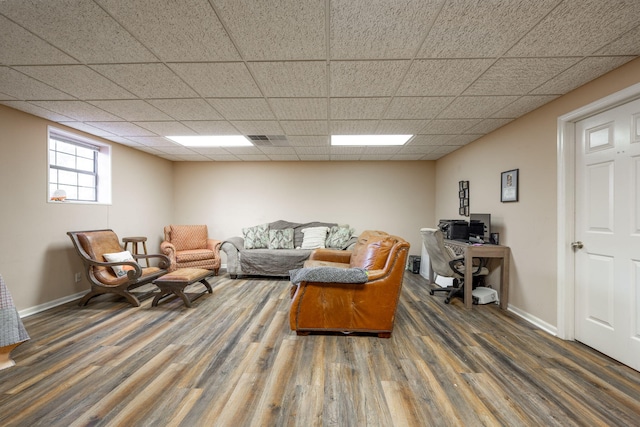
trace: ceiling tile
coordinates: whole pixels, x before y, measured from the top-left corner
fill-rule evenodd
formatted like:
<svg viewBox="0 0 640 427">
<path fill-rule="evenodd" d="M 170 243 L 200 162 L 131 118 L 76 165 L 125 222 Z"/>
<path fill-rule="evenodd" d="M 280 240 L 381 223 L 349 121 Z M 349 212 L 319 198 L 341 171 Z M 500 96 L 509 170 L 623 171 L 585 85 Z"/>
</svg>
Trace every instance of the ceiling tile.
<svg viewBox="0 0 640 427">
<path fill-rule="evenodd" d="M 584 59 L 575 65 L 534 90 L 530 94 L 561 94 L 566 93 L 616 68 L 635 58 L 627 55 L 621 57 L 589 57 Z"/>
<path fill-rule="evenodd" d="M 111 132 L 117 135 L 125 137 L 136 137 L 153 136 L 153 133 L 136 125 L 132 123 L 126 122 L 88 122 L 89 125 L 106 131 Z"/>
<path fill-rule="evenodd" d="M 462 146 L 474 141 L 483 136 L 485 136 L 481 134 L 467 134 L 463 135 L 455 135 L 448 141 L 443 145 L 452 146 Z"/>
<path fill-rule="evenodd" d="M 0 100 L 4 101 L 15 100 L 15 97 L 9 95 L 4 93 L 0 92 Z"/>
<path fill-rule="evenodd" d="M 493 58 L 501 55 L 530 30 L 541 19 L 547 14 L 558 4 L 559 0 L 539 0 L 535 1 L 509 1 L 505 2 L 497 1 L 461 1 L 449 2 L 440 11 L 437 19 L 431 28 L 418 54 L 419 58 L 465 58 L 476 57 Z"/>
<path fill-rule="evenodd" d="M 400 146 L 376 146 L 372 147 L 364 147 L 364 151 L 363 154 L 368 155 L 390 155 L 395 154 L 399 152 L 401 148 Z"/>
<path fill-rule="evenodd" d="M 229 147 L 225 148 L 228 154 L 231 154 L 236 156 L 243 155 L 260 155 L 264 154 L 257 148 L 259 147 L 251 146 L 247 146 L 243 147 Z"/>
<path fill-rule="evenodd" d="M 329 147 L 329 137 L 325 135 L 320 136 L 287 136 L 290 146 L 297 147 L 315 147 L 320 146 Z"/>
<path fill-rule="evenodd" d="M 226 61 L 239 60 L 240 58 L 234 46 L 210 5 L 206 0 L 182 0 L 178 2 L 171 0 L 148 0 L 131 2 L 118 0 L 96 0 L 102 7 L 150 50 L 156 54 L 160 59 L 167 62 L 178 61 Z"/>
<path fill-rule="evenodd" d="M 231 154 L 223 155 L 219 154 L 221 155 L 207 155 L 208 158 L 215 161 L 239 161 L 241 160 L 237 157 Z"/>
<path fill-rule="evenodd" d="M 269 157 L 263 154 L 258 154 L 260 155 L 237 155 L 238 158 L 243 161 L 266 161 L 270 160 Z"/>
<path fill-rule="evenodd" d="M 455 98 L 451 97 L 394 97 L 385 115 L 386 119 L 429 119 L 434 118 Z"/>
<path fill-rule="evenodd" d="M 282 121 L 280 122 L 287 135 L 327 135 L 328 126 L 327 121 L 323 120 L 299 120 L 297 121 Z"/>
<path fill-rule="evenodd" d="M 160 147 L 155 148 L 162 152 L 167 154 L 178 155 L 191 155 L 198 154 L 193 152 L 190 148 L 182 146 L 164 146 Z"/>
<path fill-rule="evenodd" d="M 441 135 L 443 134 L 426 135 L 418 134 L 413 137 L 404 147 L 415 146 L 429 146 L 442 145 L 452 139 L 454 135 Z"/>
<path fill-rule="evenodd" d="M 440 119 L 456 118 L 484 118 L 489 117 L 494 113 L 517 99 L 517 96 L 466 96 L 456 98 L 439 116 Z"/>
<path fill-rule="evenodd" d="M 380 121 L 376 130 L 376 134 L 416 134 L 422 129 L 423 129 L 428 122 L 427 120 L 384 120 Z"/>
<path fill-rule="evenodd" d="M 365 149 L 364 147 L 356 146 L 332 146 L 331 151 L 332 159 L 334 155 L 335 156 L 359 156 L 363 154 Z"/>
<path fill-rule="evenodd" d="M 295 155 L 296 153 L 295 149 L 292 147 L 277 147 L 261 146 L 263 147 L 258 147 L 261 152 L 270 156 L 273 155 Z"/>
<path fill-rule="evenodd" d="M 32 103 L 38 106 L 79 121 L 121 121 L 122 119 L 96 107 L 87 103 L 80 101 L 33 101 Z"/>
<path fill-rule="evenodd" d="M 171 120 L 171 118 L 153 106 L 142 100 L 110 100 L 106 101 L 90 101 L 91 104 L 123 119 L 128 121 L 161 120 Z"/>
<path fill-rule="evenodd" d="M 519 98 L 512 103 L 492 115 L 493 118 L 517 118 L 551 101 L 560 95 L 527 95 Z"/>
<path fill-rule="evenodd" d="M 294 154 L 293 155 L 281 154 L 275 154 L 271 155 L 268 155 L 269 159 L 273 161 L 296 161 L 300 160 L 298 156 Z"/>
<path fill-rule="evenodd" d="M 56 66 L 36 66 L 14 67 L 15 69 L 36 79 L 44 83 L 62 90 L 67 93 L 84 100 L 92 99 L 96 100 L 103 99 L 131 99 L 136 97 L 116 84 L 99 74 L 95 71 L 83 65 L 58 65 Z"/>
<path fill-rule="evenodd" d="M 243 135 L 283 135 L 284 133 L 280 125 L 277 121 L 263 121 L 256 120 L 252 121 L 230 121 Z"/>
<path fill-rule="evenodd" d="M 422 155 L 429 153 L 433 151 L 435 146 L 433 145 L 408 145 L 403 147 L 399 150 L 399 154 L 424 154 Z"/>
<path fill-rule="evenodd" d="M 69 122 L 63 121 L 60 124 L 94 135 L 102 137 L 114 136 L 113 133 L 107 131 L 82 122 L 73 121 Z"/>
<path fill-rule="evenodd" d="M 201 155 L 197 154 L 180 154 L 179 156 L 182 162 L 183 161 L 210 161 L 211 159 L 206 156 Z"/>
<path fill-rule="evenodd" d="M 633 55 L 635 56 L 640 55 L 640 26 L 631 30 L 602 48 L 595 53 L 599 55 Z"/>
<path fill-rule="evenodd" d="M 236 129 L 233 125 L 226 121 L 183 121 L 182 123 L 195 131 L 196 133 L 204 135 L 239 135 L 240 131 Z"/>
<path fill-rule="evenodd" d="M 10 68 L 0 66 L 0 92 L 7 94 L 19 100 L 61 100 L 74 99 L 72 96 L 36 80 Z"/>
<path fill-rule="evenodd" d="M 539 24 L 528 33 L 512 48 L 507 52 L 507 56 L 580 56 L 592 54 L 603 46 L 613 41 L 628 31 L 638 26 L 638 17 L 640 13 L 640 2 L 636 1 L 612 0 L 607 1 L 597 0 L 565 0 L 545 17 Z"/>
<path fill-rule="evenodd" d="M 17 101 L 8 100 L 0 102 L 0 103 L 7 106 L 36 116 L 45 118 L 55 122 L 68 121 L 74 121 L 69 117 L 65 116 L 48 110 L 44 108 L 34 105 L 28 102 L 22 101 Z"/>
<path fill-rule="evenodd" d="M 422 0 L 337 0 L 331 2 L 330 50 L 332 59 L 396 59 L 411 58 L 419 47 L 441 7 L 440 2 L 426 2 Z"/>
<path fill-rule="evenodd" d="M 162 111 L 176 120 L 219 120 L 223 118 L 203 99 L 195 98 L 197 99 L 169 99 L 147 100 L 150 104 Z"/>
<path fill-rule="evenodd" d="M 0 15 L 0 64 L 13 65 L 46 64 L 72 64 L 78 62 L 50 44 L 4 17 Z"/>
<path fill-rule="evenodd" d="M 414 161 L 423 160 L 424 155 L 420 154 L 397 154 L 393 156 L 392 156 L 390 160 L 397 161 Z"/>
<path fill-rule="evenodd" d="M 144 128 L 158 135 L 163 136 L 188 135 L 193 135 L 196 133 L 194 131 L 183 124 L 179 122 L 175 121 L 139 121 L 133 123 Z"/>
<path fill-rule="evenodd" d="M 207 100 L 226 120 L 275 120 L 276 118 L 264 98 L 211 98 Z"/>
<path fill-rule="evenodd" d="M 422 134 L 457 134 L 463 132 L 467 129 L 479 123 L 480 119 L 437 119 L 429 122 L 419 133 Z"/>
<path fill-rule="evenodd" d="M 282 120 L 326 120 L 328 115 L 327 112 L 327 98 L 271 98 L 269 102 L 277 117 Z"/>
<path fill-rule="evenodd" d="M 464 133 L 473 134 L 486 134 L 491 132 L 499 128 L 512 121 L 512 119 L 485 119 L 476 125 L 464 131 Z"/>
<path fill-rule="evenodd" d="M 327 95 L 326 61 L 312 61 L 290 62 L 257 62 L 249 63 L 249 66 L 259 86 L 264 94 L 269 97 L 323 97 Z"/>
<path fill-rule="evenodd" d="M 366 153 L 353 160 L 364 161 L 386 161 L 390 160 L 393 156 L 393 154 L 366 154 Z"/>
<path fill-rule="evenodd" d="M 0 12 L 33 33 L 45 39 L 56 47 L 77 60 L 86 63 L 105 63 L 154 61 L 158 59 L 116 22 L 101 8 L 95 2 L 72 0 L 46 1 L 29 0 L 0 2 Z"/>
<path fill-rule="evenodd" d="M 277 0 L 244 2 L 233 0 L 213 0 L 214 6 L 245 60 L 288 60 L 323 59 L 326 54 L 325 5 L 323 1 Z"/>
<path fill-rule="evenodd" d="M 128 146 L 133 147 L 140 147 L 143 145 L 126 138 L 118 136 L 107 136 L 103 138 L 111 141 L 116 142 L 119 144 Z"/>
<path fill-rule="evenodd" d="M 331 156 L 329 155 L 299 155 L 300 160 L 307 161 L 329 161 L 331 160 Z"/>
<path fill-rule="evenodd" d="M 398 90 L 396 95 L 401 96 L 456 96 L 460 94 L 482 74 L 494 61 L 490 59 L 440 59 L 436 60 L 414 60 L 409 70 Z"/>
<path fill-rule="evenodd" d="M 464 92 L 464 95 L 523 95 L 565 70 L 577 62 L 578 58 L 508 58 L 498 60 Z"/>
<path fill-rule="evenodd" d="M 330 66 L 330 81 L 331 79 L 330 95 L 336 97 L 392 96 L 396 88 L 410 63 L 409 61 L 356 61 L 352 62 L 340 61 L 333 61 Z"/>
<path fill-rule="evenodd" d="M 342 121 L 332 120 L 330 123 L 330 134 L 334 135 L 353 134 L 369 135 L 377 133 L 376 132 L 379 121 L 375 120 L 346 120 Z"/>
<path fill-rule="evenodd" d="M 112 64 L 110 65 L 95 65 L 91 67 L 104 76 L 105 76 L 136 95 L 143 98 L 186 98 L 198 96 L 195 92 L 174 74 L 168 67 L 163 64 Z"/>
<path fill-rule="evenodd" d="M 331 119 L 348 120 L 376 120 L 381 118 L 391 98 L 330 98 Z"/>
<path fill-rule="evenodd" d="M 127 138 L 134 141 L 146 146 L 155 147 L 166 147 L 177 146 L 177 144 L 163 137 L 156 136 L 132 136 Z M 148 133 L 151 135 L 151 132 L 146 132 Z"/>
<path fill-rule="evenodd" d="M 239 63 L 174 63 L 168 64 L 172 69 L 202 97 L 261 97 L 262 94 L 255 83 L 245 64 Z"/>
<path fill-rule="evenodd" d="M 295 147 L 295 150 L 298 155 L 330 155 L 331 151 L 330 147 L 328 146 L 319 146 L 299 147 Z"/>
</svg>

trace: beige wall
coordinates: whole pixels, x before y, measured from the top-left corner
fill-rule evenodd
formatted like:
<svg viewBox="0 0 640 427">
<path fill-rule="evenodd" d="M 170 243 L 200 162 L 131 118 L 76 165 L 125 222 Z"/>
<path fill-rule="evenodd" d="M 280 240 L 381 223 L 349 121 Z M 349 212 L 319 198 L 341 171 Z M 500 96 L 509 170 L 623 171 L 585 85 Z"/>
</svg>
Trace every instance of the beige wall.
<svg viewBox="0 0 640 427">
<path fill-rule="evenodd" d="M 511 123 L 475 142 L 437 161 L 436 170 L 436 217 L 457 217 L 458 200 L 457 181 L 470 180 L 470 204 L 472 212 L 492 214 L 492 227 L 500 233 L 501 243 L 510 246 L 512 251 L 512 262 L 509 303 L 516 308 L 555 327 L 557 323 L 557 251 L 556 247 L 557 209 L 557 121 L 558 117 L 636 83 L 640 82 L 640 60 L 635 60 L 588 84 L 583 86 Z M 520 201 L 516 203 L 500 203 L 500 172 L 516 168 L 520 169 Z"/>
<path fill-rule="evenodd" d="M 181 223 L 206 223 L 211 235 L 219 239 L 240 235 L 242 228 L 282 219 L 295 222 L 324 221 L 351 225 L 358 232 L 368 229 L 377 229 L 401 236 L 410 242 L 412 254 L 420 255 L 422 243 L 418 229 L 434 222 L 435 162 L 223 162 L 177 162 L 174 167 L 175 179 L 175 221 Z"/>
<path fill-rule="evenodd" d="M 147 235 L 149 248 L 158 251 L 163 225 L 170 222 L 173 187 L 171 162 L 112 142 L 112 205 L 47 204 L 47 126 L 54 123 L 0 105 L 0 198 L 3 202 L 0 211 L 0 234 L 2 241 L 0 248 L 0 272 L 19 310 L 35 307 L 89 289 L 85 278 L 79 283 L 74 283 L 74 273 L 81 271 L 81 264 L 66 233 L 70 230 L 113 228 L 120 237 L 131 235 Z M 70 132 L 83 133 L 67 128 Z"/>
</svg>

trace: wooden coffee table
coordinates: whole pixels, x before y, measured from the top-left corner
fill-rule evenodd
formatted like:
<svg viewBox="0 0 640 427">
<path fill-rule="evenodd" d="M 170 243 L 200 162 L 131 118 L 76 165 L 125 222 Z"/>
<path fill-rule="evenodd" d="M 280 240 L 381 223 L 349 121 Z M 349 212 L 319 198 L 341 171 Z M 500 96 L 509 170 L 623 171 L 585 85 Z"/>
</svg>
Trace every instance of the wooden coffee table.
<svg viewBox="0 0 640 427">
<path fill-rule="evenodd" d="M 206 279 L 207 277 L 215 275 L 215 272 L 211 270 L 195 268 L 182 268 L 162 276 L 152 282 L 161 290 L 154 298 L 152 304 L 153 307 L 157 306 L 160 300 L 170 295 L 175 295 L 181 298 L 187 307 L 192 307 L 192 302 L 207 292 L 212 294 L 212 289 Z M 186 287 L 197 282 L 202 283 L 207 289 L 201 292 L 191 299 L 184 293 Z"/>
</svg>

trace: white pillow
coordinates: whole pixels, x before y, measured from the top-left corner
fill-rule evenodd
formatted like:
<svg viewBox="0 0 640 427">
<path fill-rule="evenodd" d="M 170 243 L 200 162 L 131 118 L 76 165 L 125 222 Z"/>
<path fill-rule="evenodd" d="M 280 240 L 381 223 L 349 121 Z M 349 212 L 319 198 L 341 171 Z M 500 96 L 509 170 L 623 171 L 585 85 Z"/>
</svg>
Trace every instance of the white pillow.
<svg viewBox="0 0 640 427">
<path fill-rule="evenodd" d="M 129 251 L 122 251 L 124 252 L 102 254 L 107 262 L 120 262 L 129 261 L 136 262 Z M 127 271 L 134 270 L 134 266 L 124 265 L 120 265 L 116 266 L 111 267 L 117 277 L 122 277 L 127 275 Z"/>
<path fill-rule="evenodd" d="M 327 235 L 329 228 L 325 226 L 321 227 L 311 227 L 300 230 L 303 234 L 303 241 L 300 249 L 306 249 L 325 248 L 325 243 Z"/>
</svg>

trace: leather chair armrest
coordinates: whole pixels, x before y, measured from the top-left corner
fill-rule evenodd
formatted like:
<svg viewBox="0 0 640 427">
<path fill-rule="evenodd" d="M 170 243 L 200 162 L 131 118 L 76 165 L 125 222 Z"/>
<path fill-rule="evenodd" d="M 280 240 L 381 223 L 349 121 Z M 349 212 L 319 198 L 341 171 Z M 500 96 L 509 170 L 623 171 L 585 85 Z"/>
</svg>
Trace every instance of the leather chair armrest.
<svg viewBox="0 0 640 427">
<path fill-rule="evenodd" d="M 320 248 L 312 251 L 309 260 L 315 260 L 331 262 L 348 264 L 351 259 L 352 252 L 343 250 L 335 249 L 327 249 Z"/>
</svg>

